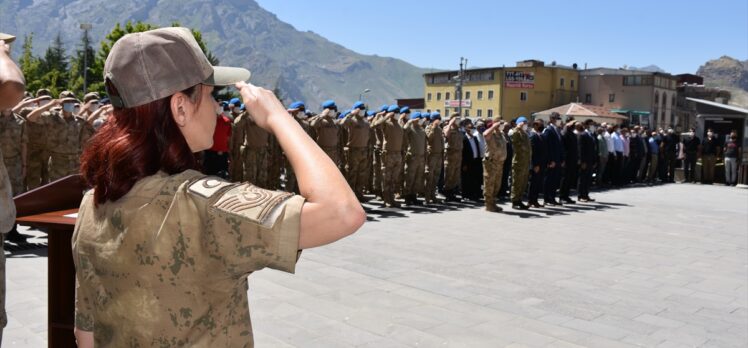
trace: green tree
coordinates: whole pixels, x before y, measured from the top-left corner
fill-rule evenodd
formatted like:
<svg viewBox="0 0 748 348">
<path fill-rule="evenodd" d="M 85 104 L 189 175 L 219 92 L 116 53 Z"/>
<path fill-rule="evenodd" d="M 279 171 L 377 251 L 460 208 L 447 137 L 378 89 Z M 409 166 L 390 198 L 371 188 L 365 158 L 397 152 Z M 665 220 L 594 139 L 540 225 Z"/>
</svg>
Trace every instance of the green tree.
<svg viewBox="0 0 748 348">
<path fill-rule="evenodd" d="M 68 58 L 66 55 L 61 35 L 59 32 L 51 46 L 48 47 L 42 60 L 40 65 L 41 69 L 41 75 L 40 80 L 42 85 L 50 89 L 53 95 L 57 95 L 62 91 L 66 89 L 68 85 Z"/>
<path fill-rule="evenodd" d="M 39 58 L 33 55 L 33 32 L 24 38 L 24 42 L 22 48 L 22 54 L 19 60 L 19 64 L 26 80 L 27 84 L 27 89 L 33 93 L 37 90 L 44 87 L 41 82 L 41 62 Z"/>
<path fill-rule="evenodd" d="M 92 46 L 90 37 L 88 31 L 84 31 L 81 40 L 80 46 L 75 55 L 71 60 L 70 65 L 70 74 L 69 89 L 77 94 L 81 94 L 85 93 L 84 88 L 84 77 L 89 87 L 94 82 L 101 79 L 95 77 L 91 70 L 91 66 L 94 64 L 95 58 L 95 52 Z M 86 65 L 89 67 L 88 74 L 84 74 L 84 70 Z M 97 89 L 93 89 L 94 92 Z"/>
</svg>

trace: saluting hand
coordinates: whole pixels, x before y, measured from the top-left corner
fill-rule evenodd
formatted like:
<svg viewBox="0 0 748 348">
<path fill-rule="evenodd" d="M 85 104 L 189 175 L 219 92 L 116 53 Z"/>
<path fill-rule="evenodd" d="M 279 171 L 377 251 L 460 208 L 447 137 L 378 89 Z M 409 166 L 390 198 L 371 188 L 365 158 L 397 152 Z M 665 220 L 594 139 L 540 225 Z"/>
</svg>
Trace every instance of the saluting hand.
<svg viewBox="0 0 748 348">
<path fill-rule="evenodd" d="M 287 113 L 285 108 L 273 93 L 272 91 L 244 82 L 240 82 L 235 85 L 242 97 L 247 111 L 252 117 L 253 121 L 259 126 L 265 130 L 271 132 L 270 124 L 275 117 L 282 117 Z"/>
</svg>

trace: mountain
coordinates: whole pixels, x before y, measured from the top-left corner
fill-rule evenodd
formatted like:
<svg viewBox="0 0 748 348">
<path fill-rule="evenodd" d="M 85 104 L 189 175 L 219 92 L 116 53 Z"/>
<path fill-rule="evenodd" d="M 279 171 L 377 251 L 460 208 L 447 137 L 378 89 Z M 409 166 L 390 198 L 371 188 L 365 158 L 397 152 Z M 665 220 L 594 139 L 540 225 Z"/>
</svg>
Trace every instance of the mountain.
<svg viewBox="0 0 748 348">
<path fill-rule="evenodd" d="M 706 86 L 724 88 L 732 93 L 730 103 L 744 107 L 748 107 L 748 60 L 742 61 L 726 56 L 720 58 L 708 61 L 697 70 L 696 74 L 704 77 L 704 82 Z"/>
<path fill-rule="evenodd" d="M 176 21 L 182 25 L 200 30 L 208 47 L 220 60 L 221 65 L 240 66 L 250 69 L 253 74 L 251 82 L 270 89 L 279 88 L 285 102 L 298 99 L 306 101 L 309 109 L 317 111 L 320 102 L 332 98 L 342 107 L 350 106 L 364 89 L 372 90 L 364 96 L 365 101 L 374 106 L 394 103 L 395 98 L 421 97 L 423 93 L 423 74 L 427 71 L 399 59 L 359 54 L 312 32 L 301 32 L 262 8 L 254 0 L 153 0 L 139 1 L 105 0 L 0 0 L 0 27 L 3 31 L 15 34 L 22 40 L 25 35 L 34 32 L 34 51 L 40 56 L 57 34 L 61 32 L 69 54 L 76 48 L 82 34 L 79 23 L 90 23 L 94 25 L 90 33 L 98 49 L 98 43 L 118 22 L 124 24 L 127 20 L 142 21 L 165 27 Z M 19 55 L 21 44 L 15 44 L 13 53 Z M 331 25 L 346 25 L 339 22 Z"/>
<path fill-rule="evenodd" d="M 665 70 L 656 65 L 647 65 L 649 66 L 641 67 L 627 67 L 627 70 L 643 71 L 650 72 L 658 72 L 665 73 Z"/>
</svg>

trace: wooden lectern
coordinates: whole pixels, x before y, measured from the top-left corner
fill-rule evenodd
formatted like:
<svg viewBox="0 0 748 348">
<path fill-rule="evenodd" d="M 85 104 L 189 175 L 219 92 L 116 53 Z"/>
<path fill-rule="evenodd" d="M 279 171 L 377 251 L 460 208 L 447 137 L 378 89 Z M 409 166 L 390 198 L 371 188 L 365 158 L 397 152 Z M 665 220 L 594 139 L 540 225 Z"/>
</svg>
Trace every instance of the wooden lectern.
<svg viewBox="0 0 748 348">
<path fill-rule="evenodd" d="M 86 187 L 85 183 L 80 175 L 72 175 L 20 195 L 14 198 L 17 212 L 17 223 L 47 230 L 48 238 L 48 347 L 77 347 L 73 333 L 74 321 L 75 271 L 72 255 L 71 238 L 77 218 L 65 216 L 77 213 Z"/>
</svg>

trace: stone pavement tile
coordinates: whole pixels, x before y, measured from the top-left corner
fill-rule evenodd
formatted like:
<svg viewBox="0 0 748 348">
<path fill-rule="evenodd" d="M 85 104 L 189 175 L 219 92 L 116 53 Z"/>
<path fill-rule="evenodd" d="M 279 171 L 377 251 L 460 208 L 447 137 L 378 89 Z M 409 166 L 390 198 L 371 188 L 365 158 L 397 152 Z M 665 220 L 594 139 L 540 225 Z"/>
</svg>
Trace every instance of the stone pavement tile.
<svg viewBox="0 0 748 348">
<path fill-rule="evenodd" d="M 557 338 L 523 328 L 517 325 L 513 322 L 487 322 L 470 328 L 470 330 L 483 333 L 487 335 L 491 335 L 496 336 L 505 341 L 523 344 L 533 346 L 542 347 L 552 342 L 557 340 Z"/>
<path fill-rule="evenodd" d="M 401 343 L 387 338 L 383 338 L 376 341 L 369 342 L 364 344 L 360 344 L 355 346 L 357 348 L 380 348 L 384 347 L 391 348 L 405 348 L 412 347 Z M 446 344 L 443 345 L 446 346 Z"/>
<path fill-rule="evenodd" d="M 259 320 L 253 320 L 252 324 L 253 332 L 260 332 L 288 345 L 299 347 L 303 347 L 305 343 L 322 336 L 322 333 L 312 331 L 293 324 L 285 320 L 270 317 L 266 317 Z"/>
<path fill-rule="evenodd" d="M 398 325 L 394 327 L 393 332 L 387 337 L 402 344 L 413 347 L 442 347 L 448 345 L 448 340 L 433 333 L 434 328 L 423 331 L 405 326 Z"/>
<path fill-rule="evenodd" d="M 633 347 L 633 345 L 628 344 L 592 334 L 560 325 L 552 324 L 533 319 L 521 318 L 513 323 L 526 330 L 582 346 L 593 347 L 610 347 L 614 348 L 623 347 Z"/>
<path fill-rule="evenodd" d="M 638 321 L 623 317 L 617 316 L 613 314 L 604 314 L 604 315 L 595 319 L 594 322 L 595 322 L 615 327 L 628 331 L 635 334 L 644 335 L 648 335 L 660 328 L 658 326 L 654 326 L 648 323 Z"/>
<path fill-rule="evenodd" d="M 467 328 L 459 327 L 449 324 L 445 324 L 426 330 L 428 332 L 445 339 L 449 347 L 471 347 L 475 346 L 484 347 L 498 347 L 505 346 L 514 342 L 510 339 L 507 339 L 504 334 L 506 332 L 499 326 L 499 323 L 494 323 L 493 330 L 487 330 L 480 328 Z"/>
<path fill-rule="evenodd" d="M 666 328 L 679 328 L 687 324 L 676 320 L 674 320 L 659 316 L 647 314 L 645 313 L 638 317 L 634 318 L 634 320 L 643 323 L 648 324 L 659 327 Z"/>
<path fill-rule="evenodd" d="M 642 347 L 655 347 L 665 340 L 661 338 L 655 338 L 648 335 L 634 334 L 625 337 L 620 341 Z"/>
<path fill-rule="evenodd" d="M 710 338 L 707 342 L 699 347 L 706 348 L 743 348 L 748 347 L 748 338 L 742 337 L 733 336 L 729 341 L 722 337 Z"/>
<path fill-rule="evenodd" d="M 679 328 L 664 328 L 656 331 L 649 336 L 652 338 L 665 340 L 680 343 L 680 344 L 694 347 L 698 346 L 706 342 L 709 338 L 709 334 L 703 329 L 700 327 L 687 325 Z"/>
<path fill-rule="evenodd" d="M 595 335 L 615 340 L 619 340 L 628 335 L 632 332 L 614 326 L 605 324 L 595 321 L 591 321 L 579 319 L 573 319 L 573 320 L 560 324 L 561 326 L 585 332 Z"/>
<path fill-rule="evenodd" d="M 47 345 L 46 334 L 43 336 L 26 328 L 15 328 L 17 329 L 3 331 L 2 344 L 0 344 L 3 347 L 46 347 Z"/>
<path fill-rule="evenodd" d="M 253 333 L 254 343 L 255 347 L 263 347 L 286 348 L 295 348 L 295 346 L 282 341 L 278 339 L 271 335 L 264 333 L 266 332 L 256 330 L 256 328 L 253 328 Z"/>
</svg>

